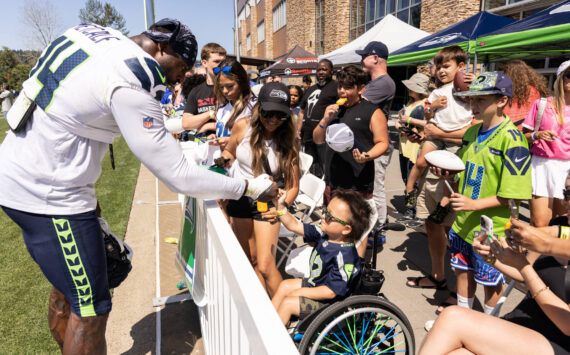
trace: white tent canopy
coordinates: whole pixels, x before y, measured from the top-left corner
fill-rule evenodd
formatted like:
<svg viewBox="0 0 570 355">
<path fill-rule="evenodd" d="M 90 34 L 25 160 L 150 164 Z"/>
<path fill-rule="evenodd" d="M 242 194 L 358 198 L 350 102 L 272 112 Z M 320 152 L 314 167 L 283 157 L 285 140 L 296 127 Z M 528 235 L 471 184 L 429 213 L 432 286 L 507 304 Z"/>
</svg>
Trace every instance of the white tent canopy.
<svg viewBox="0 0 570 355">
<path fill-rule="evenodd" d="M 429 35 L 429 33 L 418 29 L 398 19 L 392 15 L 387 15 L 372 28 L 351 42 L 329 53 L 319 56 L 319 61 L 323 59 L 328 59 L 332 61 L 334 65 L 339 65 L 351 63 L 360 63 L 361 57 L 355 53 L 356 50 L 364 48 L 370 41 L 381 41 L 386 45 L 390 53 L 395 51 L 421 39 Z"/>
</svg>

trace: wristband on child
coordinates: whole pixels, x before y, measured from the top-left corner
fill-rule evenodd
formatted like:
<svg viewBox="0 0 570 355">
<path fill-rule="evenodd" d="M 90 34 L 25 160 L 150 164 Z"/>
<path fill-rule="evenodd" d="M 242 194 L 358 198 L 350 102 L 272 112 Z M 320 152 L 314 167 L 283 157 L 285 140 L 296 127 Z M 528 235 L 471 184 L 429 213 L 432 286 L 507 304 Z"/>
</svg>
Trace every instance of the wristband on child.
<svg viewBox="0 0 570 355">
<path fill-rule="evenodd" d="M 210 119 L 214 119 L 215 117 L 215 111 L 211 110 L 209 112 L 209 117 Z"/>
<path fill-rule="evenodd" d="M 285 206 L 282 210 L 278 210 L 277 213 L 278 216 L 282 216 L 288 213 L 288 211 L 286 207 Z"/>
<path fill-rule="evenodd" d="M 412 118 L 410 116 L 407 120 L 407 124 L 409 127 Z"/>
<path fill-rule="evenodd" d="M 319 122 L 318 126 L 323 129 L 326 129 L 326 126 L 324 126 L 320 123 Z"/>
<path fill-rule="evenodd" d="M 559 236 L 558 234 L 559 239 L 564 240 L 568 240 L 570 236 L 570 227 L 566 226 L 560 226 L 559 229 Z"/>
</svg>

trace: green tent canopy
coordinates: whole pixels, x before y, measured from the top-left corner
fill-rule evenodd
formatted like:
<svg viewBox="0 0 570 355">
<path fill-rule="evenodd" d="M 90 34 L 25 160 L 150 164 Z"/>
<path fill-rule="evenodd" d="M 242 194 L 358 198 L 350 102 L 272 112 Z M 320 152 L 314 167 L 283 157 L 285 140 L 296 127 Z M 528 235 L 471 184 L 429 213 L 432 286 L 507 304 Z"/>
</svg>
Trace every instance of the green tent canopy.
<svg viewBox="0 0 570 355">
<path fill-rule="evenodd" d="M 475 49 L 478 59 L 486 62 L 508 60 L 520 58 L 525 59 L 542 58 L 548 56 L 559 56 L 570 52 L 570 0 L 558 4 L 536 13 L 524 19 L 505 26 L 493 32 L 477 37 Z"/>
</svg>

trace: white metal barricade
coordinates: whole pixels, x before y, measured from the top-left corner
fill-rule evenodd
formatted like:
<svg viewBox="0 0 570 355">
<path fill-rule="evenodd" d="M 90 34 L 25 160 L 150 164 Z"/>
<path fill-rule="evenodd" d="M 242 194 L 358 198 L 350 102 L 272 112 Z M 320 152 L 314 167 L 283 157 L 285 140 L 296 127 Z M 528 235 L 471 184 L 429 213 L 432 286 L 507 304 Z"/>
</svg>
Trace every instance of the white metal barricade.
<svg viewBox="0 0 570 355">
<path fill-rule="evenodd" d="M 196 215 L 196 254 L 192 292 L 192 296 L 199 309 L 202 334 L 207 355 L 248 354 L 298 354 L 296 347 L 282 324 L 267 295 L 224 216 L 215 201 L 198 201 Z"/>
</svg>

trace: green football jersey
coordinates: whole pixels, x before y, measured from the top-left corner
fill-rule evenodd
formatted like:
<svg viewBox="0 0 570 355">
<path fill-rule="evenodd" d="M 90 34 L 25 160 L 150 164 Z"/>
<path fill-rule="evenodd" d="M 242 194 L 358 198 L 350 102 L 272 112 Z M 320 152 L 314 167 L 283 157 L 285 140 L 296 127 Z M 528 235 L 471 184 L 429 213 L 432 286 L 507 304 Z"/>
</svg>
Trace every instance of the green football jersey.
<svg viewBox="0 0 570 355">
<path fill-rule="evenodd" d="M 460 175 L 458 192 L 474 200 L 495 196 L 510 199 L 526 200 L 532 198 L 531 162 L 527 139 L 507 117 L 488 138 L 481 143 L 476 142 L 482 123 L 470 127 L 464 134 L 462 147 L 458 153 L 465 164 L 466 169 Z M 480 216 L 484 214 L 493 220 L 493 232 L 500 237 L 504 235 L 504 227 L 510 216 L 509 206 L 508 205 L 488 209 L 475 211 L 458 211 L 452 229 L 467 242 L 472 244 L 474 231 L 480 231 Z"/>
</svg>

